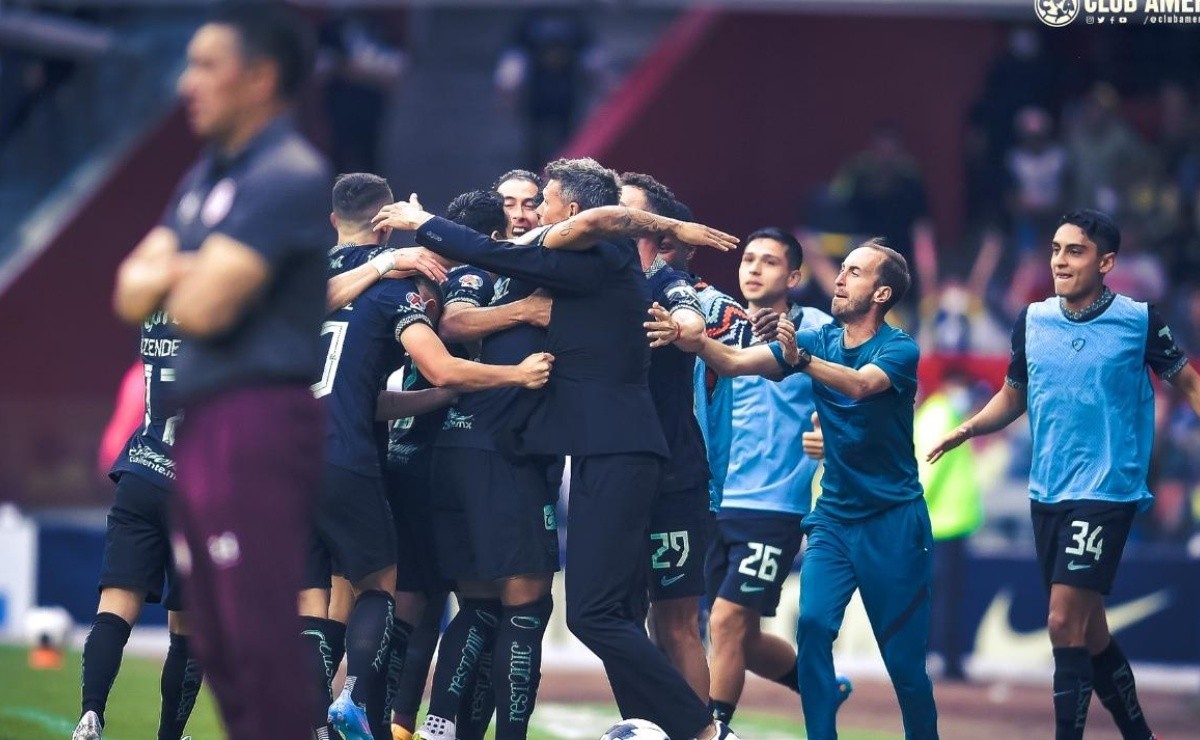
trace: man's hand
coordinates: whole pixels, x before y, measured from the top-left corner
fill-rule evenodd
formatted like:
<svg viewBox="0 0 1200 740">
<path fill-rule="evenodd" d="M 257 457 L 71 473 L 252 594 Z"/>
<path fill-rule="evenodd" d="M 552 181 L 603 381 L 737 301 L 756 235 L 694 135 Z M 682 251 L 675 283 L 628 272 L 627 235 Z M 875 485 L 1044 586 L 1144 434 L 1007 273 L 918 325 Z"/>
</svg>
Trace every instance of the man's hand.
<svg viewBox="0 0 1200 740">
<path fill-rule="evenodd" d="M 390 205 L 384 206 L 372 220 L 374 231 L 380 231 L 387 228 L 391 228 L 406 231 L 414 231 L 418 229 L 434 216 L 424 211 L 419 202 L 416 193 L 412 193 L 408 201 L 399 201 Z"/>
<path fill-rule="evenodd" d="M 553 300 L 548 292 L 540 288 L 518 302 L 522 304 L 522 322 L 540 328 L 547 328 L 551 318 Z"/>
<path fill-rule="evenodd" d="M 699 223 L 676 221 L 671 228 L 671 233 L 678 240 L 687 244 L 699 246 L 704 246 L 725 252 L 734 250 L 739 242 L 737 237 Z"/>
<path fill-rule="evenodd" d="M 447 271 L 441 262 L 428 250 L 422 247 L 412 247 L 392 250 L 385 253 L 392 257 L 391 269 L 382 276 L 390 278 L 410 277 L 419 273 L 440 284 L 446 280 Z"/>
<path fill-rule="evenodd" d="M 651 348 L 658 348 L 667 346 L 677 341 L 681 337 L 682 329 L 678 323 L 673 320 L 670 313 L 655 301 L 649 309 L 651 320 L 644 323 Z"/>
<path fill-rule="evenodd" d="M 928 453 L 925 460 L 930 463 L 935 463 L 947 453 L 960 445 L 971 437 L 970 427 L 965 423 L 943 436 Z"/>
<path fill-rule="evenodd" d="M 814 410 L 811 419 L 814 429 L 810 432 L 804 432 L 802 435 L 802 445 L 804 453 L 809 457 L 821 461 L 824 457 L 824 445 L 823 434 L 818 415 Z"/>
<path fill-rule="evenodd" d="M 782 314 L 764 306 L 750 315 L 753 336 L 757 339 L 764 342 L 776 341 L 777 337 L 777 330 Z"/>
<path fill-rule="evenodd" d="M 801 362 L 800 352 L 796 340 L 796 331 L 795 326 L 787 316 L 779 316 L 776 332 L 776 340 L 781 346 L 785 362 L 794 367 Z"/>
<path fill-rule="evenodd" d="M 554 359 L 554 355 L 544 352 L 539 352 L 530 355 L 517 366 L 521 386 L 528 389 L 541 389 L 548 381 Z"/>
</svg>

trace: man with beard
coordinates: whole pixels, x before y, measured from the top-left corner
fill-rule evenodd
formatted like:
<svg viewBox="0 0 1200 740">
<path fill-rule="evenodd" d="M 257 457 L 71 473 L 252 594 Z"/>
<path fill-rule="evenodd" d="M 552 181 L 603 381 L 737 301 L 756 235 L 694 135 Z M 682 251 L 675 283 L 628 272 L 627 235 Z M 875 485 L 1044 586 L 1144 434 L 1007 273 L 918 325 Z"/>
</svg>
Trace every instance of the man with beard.
<svg viewBox="0 0 1200 740">
<path fill-rule="evenodd" d="M 853 592 L 859 590 L 899 700 L 908 739 L 932 740 L 938 737 L 932 685 L 924 668 L 929 626 L 932 534 L 913 449 L 913 420 L 919 349 L 907 334 L 883 322 L 888 311 L 903 297 L 911 281 L 904 258 L 878 240 L 870 240 L 850 253 L 838 272 L 831 312 L 841 325 L 828 324 L 796 333 L 792 321 L 780 318 L 777 342 L 737 350 L 706 338 L 690 347 L 721 375 L 760 375 L 779 379 L 802 371 L 811 377 L 816 410 L 825 434 L 826 469 L 822 482 L 822 494 L 803 522 L 808 541 L 801 577 L 801 610 L 798 627 L 798 678 L 808 737 L 821 740 L 836 738 L 836 712 L 841 694 L 833 664 L 832 645 Z M 675 340 L 677 333 L 664 310 L 655 307 L 646 328 L 654 345 Z"/>
</svg>

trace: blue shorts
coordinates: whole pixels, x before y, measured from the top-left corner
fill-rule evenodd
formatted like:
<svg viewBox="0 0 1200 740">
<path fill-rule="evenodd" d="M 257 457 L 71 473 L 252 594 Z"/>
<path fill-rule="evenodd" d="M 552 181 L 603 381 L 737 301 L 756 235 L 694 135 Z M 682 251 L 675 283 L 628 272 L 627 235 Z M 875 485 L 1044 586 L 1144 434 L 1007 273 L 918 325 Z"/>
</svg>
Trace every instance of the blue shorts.
<svg viewBox="0 0 1200 740">
<path fill-rule="evenodd" d="M 114 503 L 108 515 L 99 590 L 112 587 L 145 592 L 147 603 L 161 603 L 166 610 L 179 611 L 183 608 L 180 585 L 173 562 L 168 511 L 170 492 L 136 474 L 126 472 L 119 475 Z"/>
<path fill-rule="evenodd" d="M 741 509 L 724 509 L 718 515 L 715 533 L 706 558 L 706 587 L 710 600 L 719 597 L 752 610 L 763 616 L 774 616 L 780 597 L 782 584 L 791 572 L 803 539 L 802 515 Z"/>
<path fill-rule="evenodd" d="M 649 597 L 651 602 L 704 595 L 705 591 L 704 568 L 704 557 L 713 529 L 713 516 L 709 509 L 709 499 L 707 483 L 687 489 L 660 492 L 651 511 L 649 566 L 647 573 Z"/>
</svg>

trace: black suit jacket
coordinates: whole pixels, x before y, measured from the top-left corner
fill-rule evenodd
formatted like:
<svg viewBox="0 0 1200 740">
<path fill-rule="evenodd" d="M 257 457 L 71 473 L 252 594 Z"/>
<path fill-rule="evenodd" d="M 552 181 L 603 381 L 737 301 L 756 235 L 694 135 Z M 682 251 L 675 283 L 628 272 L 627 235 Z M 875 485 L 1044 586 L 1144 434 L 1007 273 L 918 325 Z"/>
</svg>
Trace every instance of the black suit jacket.
<svg viewBox="0 0 1200 740">
<path fill-rule="evenodd" d="M 590 455 L 645 452 L 668 458 L 668 450 L 648 387 L 649 349 L 643 326 L 651 300 L 637 250 L 631 242 L 618 243 L 602 242 L 586 252 L 569 252 L 498 242 L 467 228 L 436 216 L 417 232 L 417 242 L 440 254 L 506 276 L 527 280 L 547 288 L 554 297 L 546 349 L 557 358 L 548 383 L 542 391 L 528 391 L 525 417 L 513 419 L 522 453 Z"/>
</svg>

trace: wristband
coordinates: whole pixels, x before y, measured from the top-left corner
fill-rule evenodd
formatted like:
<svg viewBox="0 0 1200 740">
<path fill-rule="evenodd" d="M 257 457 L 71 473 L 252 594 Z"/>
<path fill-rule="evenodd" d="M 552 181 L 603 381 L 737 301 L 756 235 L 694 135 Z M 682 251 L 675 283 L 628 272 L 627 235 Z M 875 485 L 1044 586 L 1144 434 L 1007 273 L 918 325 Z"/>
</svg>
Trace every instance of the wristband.
<svg viewBox="0 0 1200 740">
<path fill-rule="evenodd" d="M 373 257 L 369 262 L 376 270 L 381 278 L 388 272 L 395 269 L 395 264 L 393 250 L 388 250 Z"/>
</svg>

